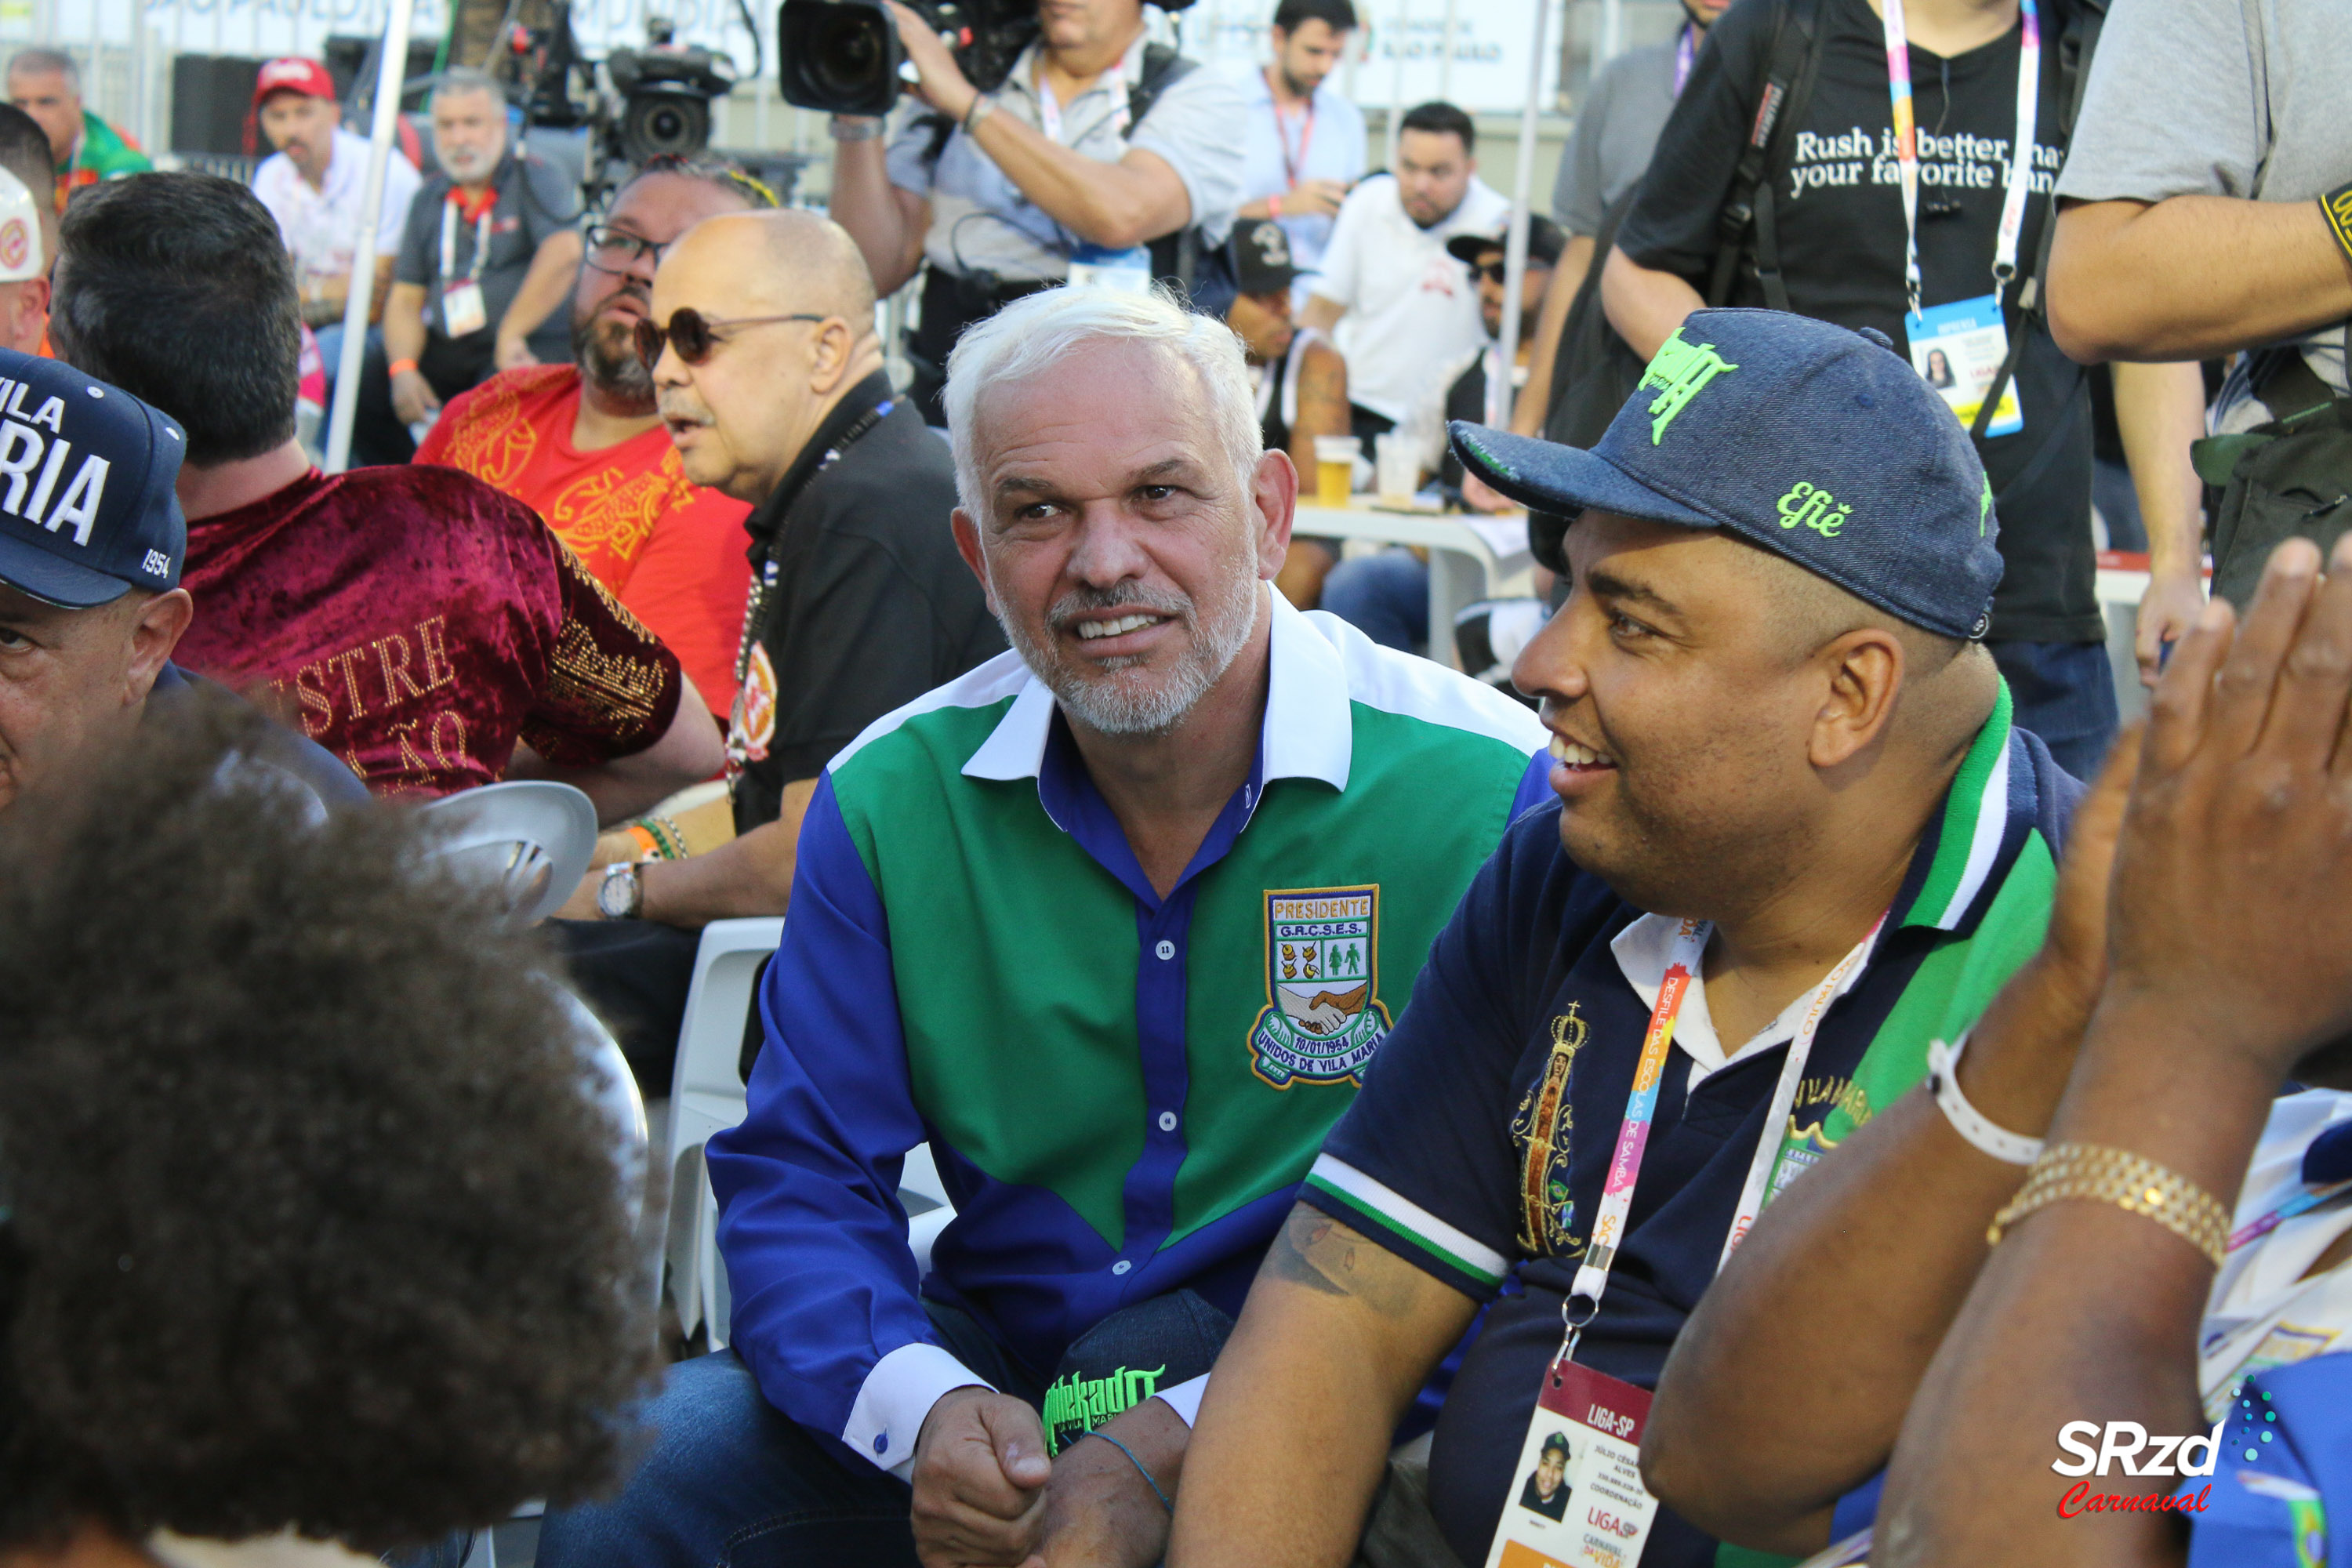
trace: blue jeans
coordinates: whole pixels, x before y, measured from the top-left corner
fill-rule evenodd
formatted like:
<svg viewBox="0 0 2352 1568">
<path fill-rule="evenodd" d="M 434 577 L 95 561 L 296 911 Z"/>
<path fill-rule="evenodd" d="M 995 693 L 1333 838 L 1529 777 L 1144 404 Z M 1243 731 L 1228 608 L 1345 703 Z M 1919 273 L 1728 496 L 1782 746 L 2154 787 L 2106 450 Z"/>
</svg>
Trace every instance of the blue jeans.
<svg viewBox="0 0 2352 1568">
<path fill-rule="evenodd" d="M 535 1559 L 538 1568 L 914 1568 L 917 1561 L 910 1523 L 911 1489 L 830 1436 L 803 1426 L 769 1404 L 741 1360 L 730 1350 L 674 1365 L 648 1416 L 658 1439 L 621 1495 L 609 1502 L 549 1512 L 542 1525 Z M 1164 1367 L 1170 1387 L 1209 1369 L 1231 1321 L 1187 1290 L 1123 1308 L 1080 1337 L 1061 1363 L 1066 1374 L 1091 1377 L 1113 1363 Z M 1013 1360 L 967 1312 L 929 1300 L 926 1308 L 946 1347 L 965 1365 L 1001 1391 L 1038 1405 L 1047 1382 Z"/>
<path fill-rule="evenodd" d="M 1988 645 L 2012 694 L 2014 725 L 2040 736 L 2061 768 L 2085 781 L 2095 774 L 2117 732 L 2119 718 L 2112 668 L 2104 644 L 1995 641 Z"/>
<path fill-rule="evenodd" d="M 1421 653 L 1429 642 L 1429 568 L 1404 548 L 1392 548 L 1379 554 L 1340 562 L 1325 579 L 1320 606 L 1350 623 L 1377 643 L 1408 652 Z"/>
<path fill-rule="evenodd" d="M 787 1565 L 866 1564 L 915 1568 L 909 1486 L 789 1419 L 765 1400 L 749 1370 L 730 1349 L 674 1366 L 650 1415 L 659 1439 L 620 1496 L 609 1502 L 550 1512 L 543 1521 L 535 1560 L 541 1568 L 627 1564 L 634 1568 L 783 1568 Z"/>
</svg>

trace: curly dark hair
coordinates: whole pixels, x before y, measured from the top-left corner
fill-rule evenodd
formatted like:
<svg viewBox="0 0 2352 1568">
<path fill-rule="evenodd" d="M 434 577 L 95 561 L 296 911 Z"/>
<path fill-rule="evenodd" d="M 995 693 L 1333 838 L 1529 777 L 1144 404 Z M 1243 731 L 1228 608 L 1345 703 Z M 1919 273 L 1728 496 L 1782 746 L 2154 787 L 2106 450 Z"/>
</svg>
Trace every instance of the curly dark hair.
<svg viewBox="0 0 2352 1568">
<path fill-rule="evenodd" d="M 0 820 L 0 1548 L 57 1542 L 79 1524 L 236 1540 L 287 1528 L 376 1551 L 494 1522 L 530 1498 L 577 1499 L 605 1489 L 635 1436 L 632 1412 L 654 1375 L 654 1342 L 610 1115 L 593 1100 L 595 1071 L 536 938 L 508 933 L 481 897 L 436 868 L 415 814 L 374 804 L 322 815 L 315 800 L 247 758 L 267 753 L 252 710 L 198 694 L 93 777 L 23 799 Z"/>
</svg>

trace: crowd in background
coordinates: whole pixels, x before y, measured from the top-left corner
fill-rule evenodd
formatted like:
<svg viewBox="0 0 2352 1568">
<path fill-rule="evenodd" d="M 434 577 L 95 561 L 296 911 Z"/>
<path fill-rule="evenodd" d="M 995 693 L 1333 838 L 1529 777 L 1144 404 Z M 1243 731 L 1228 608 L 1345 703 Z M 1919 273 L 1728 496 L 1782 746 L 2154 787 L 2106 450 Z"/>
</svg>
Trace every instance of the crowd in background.
<svg viewBox="0 0 2352 1568">
<path fill-rule="evenodd" d="M 0 109 L 0 973 L 18 1004 L 0 1027 L 0 1566 L 425 1562 L 536 1499 L 544 1563 L 1310 1564 L 1643 1563 L 2310 1563 L 2349 1515 L 2352 746 L 2352 140 L 2336 110 L 2352 37 L 2316 0 L 1687 0 L 1673 37 L 1611 60 L 1581 101 L 1547 217 L 1483 182 L 1474 119 L 1444 101 L 1402 112 L 1386 169 L 1333 77 L 1362 30 L 1351 0 L 1278 0 L 1257 70 L 1213 70 L 1150 38 L 1141 0 L 1058 0 L 998 86 L 905 5 L 901 110 L 836 117 L 827 210 L 793 205 L 720 153 L 652 158 L 588 210 L 485 70 L 438 72 L 421 144 L 388 157 L 372 278 L 358 278 L 368 155 L 321 61 L 268 61 L 250 107 L 272 151 L 249 183 L 164 171 L 84 104 L 71 58 L 19 51 Z M 742 1114 L 685 1173 L 715 1194 L 732 1321 L 658 1371 L 632 1247 L 657 1193 L 620 1163 L 581 995 L 649 1101 L 670 1094 L 706 927 L 783 916 L 741 1030 Z M 440 870 L 410 805 L 519 778 L 576 787 L 601 828 L 588 870 L 529 940 Z M 1427 555 L 1327 531 L 1377 504 L 1454 516 L 1530 573 L 1525 595 L 1433 625 Z M 2096 580 L 2101 548 L 2146 552 L 2135 654 L 2152 718 L 2123 726 Z M 350 348 L 354 466 L 321 471 L 315 422 Z M 924 1155 L 953 1217 L 918 1246 L 900 1186 Z"/>
</svg>

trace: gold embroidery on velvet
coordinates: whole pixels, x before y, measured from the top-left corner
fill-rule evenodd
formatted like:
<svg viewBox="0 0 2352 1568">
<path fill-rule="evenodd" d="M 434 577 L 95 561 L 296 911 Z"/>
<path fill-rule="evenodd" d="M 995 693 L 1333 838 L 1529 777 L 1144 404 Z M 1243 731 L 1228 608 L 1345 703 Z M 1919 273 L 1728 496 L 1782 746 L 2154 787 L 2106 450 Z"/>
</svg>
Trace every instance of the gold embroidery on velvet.
<svg viewBox="0 0 2352 1568">
<path fill-rule="evenodd" d="M 579 622 L 568 619 L 562 624 L 551 662 L 549 696 L 558 702 L 593 714 L 625 729 L 635 730 L 649 725 L 666 682 L 666 671 L 660 663 L 627 653 L 610 654 L 598 647 L 593 637 Z"/>
<path fill-rule="evenodd" d="M 590 572 L 568 545 L 564 545 L 557 536 L 559 566 L 571 576 L 576 584 L 583 584 L 595 595 L 608 613 L 634 636 L 647 642 L 655 641 L 653 635 L 635 615 L 629 610 Z M 568 621 L 565 629 L 568 634 L 572 628 Z"/>
</svg>

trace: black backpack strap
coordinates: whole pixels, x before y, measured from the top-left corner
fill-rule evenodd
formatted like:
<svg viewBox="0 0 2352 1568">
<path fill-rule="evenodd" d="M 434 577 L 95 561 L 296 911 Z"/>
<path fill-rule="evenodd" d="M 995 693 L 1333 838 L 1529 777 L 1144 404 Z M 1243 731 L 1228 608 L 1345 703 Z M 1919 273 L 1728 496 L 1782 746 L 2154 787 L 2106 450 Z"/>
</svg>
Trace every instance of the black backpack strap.
<svg viewBox="0 0 2352 1568">
<path fill-rule="evenodd" d="M 929 142 L 920 155 L 921 161 L 927 169 L 935 169 L 949 142 L 958 128 L 956 122 L 944 114 L 934 111 L 919 117 L 915 122 L 928 132 Z"/>
<path fill-rule="evenodd" d="M 2054 186 L 2032 259 L 2018 286 L 2019 331 L 2011 334 L 2007 353 L 1970 426 L 1971 439 L 1982 442 L 1996 407 L 2011 384 L 2026 338 L 2045 313 L 2042 292 L 2054 241 L 2058 216 Z M 2105 16 L 2105 0 L 2077 0 L 2059 39 L 2063 110 L 2062 128 L 2071 154 L 2071 137 L 2084 101 L 2093 57 Z"/>
<path fill-rule="evenodd" d="M 1717 253 L 1706 297 L 1710 307 L 1728 302 L 1751 226 L 1757 238 L 1759 273 L 1772 309 L 1788 310 L 1788 296 L 1780 279 L 1769 174 L 1786 166 L 1796 126 L 1809 102 L 1818 68 L 1818 0 L 1785 0 L 1777 7 L 1764 81 L 1748 134 L 1738 159 L 1729 196 L 1719 213 Z"/>
<path fill-rule="evenodd" d="M 1145 45 L 1140 79 L 1127 90 L 1129 132 L 1144 120 L 1161 92 L 1197 68 L 1199 64 L 1162 43 L 1151 42 Z"/>
</svg>

